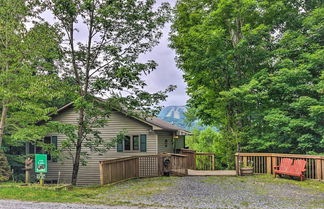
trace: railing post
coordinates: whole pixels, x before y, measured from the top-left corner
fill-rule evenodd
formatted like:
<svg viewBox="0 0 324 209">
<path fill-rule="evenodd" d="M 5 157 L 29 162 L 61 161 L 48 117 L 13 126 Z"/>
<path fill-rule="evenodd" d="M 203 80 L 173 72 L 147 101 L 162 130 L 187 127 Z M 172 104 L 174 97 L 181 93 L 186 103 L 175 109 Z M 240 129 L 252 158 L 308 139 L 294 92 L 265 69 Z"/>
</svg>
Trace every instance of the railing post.
<svg viewBox="0 0 324 209">
<path fill-rule="evenodd" d="M 108 175 L 108 183 L 112 183 L 112 168 L 111 170 L 112 164 L 108 164 L 106 169 L 105 169 Z"/>
<path fill-rule="evenodd" d="M 239 159 L 240 157 L 238 153 L 236 153 L 235 156 L 236 160 L 235 161 L 236 171 L 236 175 L 238 175 L 239 177 L 240 173 L 240 167 L 239 163 L 240 165 L 239 161 L 241 161 Z"/>
<path fill-rule="evenodd" d="M 266 162 L 267 168 L 266 166 L 267 170 L 267 174 L 272 174 L 272 157 L 271 156 L 267 156 L 266 158 Z"/>
<path fill-rule="evenodd" d="M 277 166 L 277 157 L 275 156 L 272 157 L 272 163 L 271 172 L 274 176 L 274 166 Z"/>
<path fill-rule="evenodd" d="M 126 174 L 125 161 L 123 161 L 122 164 L 122 176 L 124 180 L 126 178 Z"/>
<path fill-rule="evenodd" d="M 215 170 L 215 155 L 212 155 L 212 170 Z"/>
<path fill-rule="evenodd" d="M 135 158 L 135 177 L 138 178 L 139 176 L 139 157 Z"/>
<path fill-rule="evenodd" d="M 322 168 L 323 170 L 321 161 L 323 160 L 319 159 L 317 159 L 315 160 L 315 164 L 316 170 L 315 168 L 316 172 L 316 179 L 321 180 L 322 178 Z"/>
<path fill-rule="evenodd" d="M 103 185 L 105 184 L 104 177 L 104 173 L 103 162 L 100 161 L 99 164 L 100 180 L 100 184 Z"/>
<path fill-rule="evenodd" d="M 321 176 L 323 181 L 324 179 L 324 157 L 322 157 L 321 160 L 321 170 L 322 168 L 321 173 L 322 173 Z"/>
<path fill-rule="evenodd" d="M 248 166 L 247 157 L 248 156 L 244 156 L 242 157 L 243 159 L 243 164 L 244 166 Z M 254 165 L 253 164 L 253 166 L 254 166 Z"/>
</svg>

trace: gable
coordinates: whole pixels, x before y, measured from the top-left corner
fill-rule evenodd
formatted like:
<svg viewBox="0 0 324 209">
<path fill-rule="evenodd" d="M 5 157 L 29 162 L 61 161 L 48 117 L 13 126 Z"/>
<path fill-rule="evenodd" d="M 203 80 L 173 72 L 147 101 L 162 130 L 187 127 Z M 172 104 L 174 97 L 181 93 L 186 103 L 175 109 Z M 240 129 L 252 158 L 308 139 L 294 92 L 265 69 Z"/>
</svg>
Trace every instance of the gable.
<svg viewBox="0 0 324 209">
<path fill-rule="evenodd" d="M 148 130 L 146 131 L 152 130 L 152 126 L 151 126 L 132 117 L 127 116 L 124 114 L 117 111 L 112 111 L 109 118 L 108 119 L 107 125 L 105 127 L 113 129 L 117 129 L 119 130 L 126 129 L 133 132 L 139 129 L 143 129 Z M 53 120 L 68 124 L 72 124 L 77 125 L 78 123 L 78 114 L 71 106 L 63 111 L 62 111 L 57 115 L 53 116 Z"/>
</svg>

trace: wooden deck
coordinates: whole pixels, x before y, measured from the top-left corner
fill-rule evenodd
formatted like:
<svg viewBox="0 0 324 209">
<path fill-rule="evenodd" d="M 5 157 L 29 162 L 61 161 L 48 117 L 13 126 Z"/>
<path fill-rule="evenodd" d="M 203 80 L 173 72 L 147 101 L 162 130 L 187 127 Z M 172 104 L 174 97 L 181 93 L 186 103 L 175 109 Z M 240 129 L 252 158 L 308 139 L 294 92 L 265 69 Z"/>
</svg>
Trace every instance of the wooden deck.
<svg viewBox="0 0 324 209">
<path fill-rule="evenodd" d="M 234 170 L 194 170 L 188 169 L 188 176 L 236 176 L 236 171 Z"/>
</svg>

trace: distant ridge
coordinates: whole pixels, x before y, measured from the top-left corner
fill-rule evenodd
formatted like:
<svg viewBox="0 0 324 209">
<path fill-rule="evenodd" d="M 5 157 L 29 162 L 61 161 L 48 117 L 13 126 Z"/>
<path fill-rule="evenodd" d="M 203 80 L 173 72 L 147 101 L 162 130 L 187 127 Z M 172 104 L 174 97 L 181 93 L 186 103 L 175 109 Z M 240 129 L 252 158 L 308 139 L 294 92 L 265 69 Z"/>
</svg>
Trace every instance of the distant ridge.
<svg viewBox="0 0 324 209">
<path fill-rule="evenodd" d="M 198 125 L 198 121 L 196 121 L 191 124 L 190 125 L 186 123 L 186 115 L 185 117 L 186 107 L 184 106 L 167 106 L 163 108 L 162 109 L 158 115 L 158 119 L 159 118 L 177 126 L 184 129 L 189 131 L 193 129 L 193 128 L 204 129 L 204 127 Z"/>
</svg>

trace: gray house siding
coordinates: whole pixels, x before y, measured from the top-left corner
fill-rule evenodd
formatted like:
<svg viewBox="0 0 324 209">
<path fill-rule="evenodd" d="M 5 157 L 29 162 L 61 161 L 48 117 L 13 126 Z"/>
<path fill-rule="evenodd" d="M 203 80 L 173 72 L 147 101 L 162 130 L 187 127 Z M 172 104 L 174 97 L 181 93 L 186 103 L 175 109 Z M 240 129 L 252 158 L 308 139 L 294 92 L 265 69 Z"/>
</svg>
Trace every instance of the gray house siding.
<svg viewBox="0 0 324 209">
<path fill-rule="evenodd" d="M 100 155 L 97 153 L 92 153 L 89 151 L 90 155 L 88 160 L 87 158 L 87 166 L 81 166 L 78 175 L 78 185 L 92 184 L 99 184 L 99 161 L 104 160 L 130 156 L 143 155 L 149 155 L 158 153 L 157 146 L 157 134 L 152 131 L 150 126 L 141 122 L 126 116 L 121 113 L 117 112 L 112 112 L 107 126 L 99 129 L 101 135 L 104 140 L 110 140 L 116 136 L 121 130 L 126 130 L 128 135 L 132 135 L 147 134 L 147 152 L 132 152 L 128 151 L 121 152 L 117 152 L 116 148 L 113 148 L 107 152 Z M 48 169 L 47 179 L 52 180 L 58 180 L 59 174 L 60 172 L 60 182 L 70 183 L 71 179 L 72 171 L 72 167 L 73 163 L 71 159 L 65 159 L 64 161 L 54 162 L 49 162 Z M 70 124 L 77 124 L 77 113 L 71 108 L 55 117 L 54 116 L 54 120 Z M 52 135 L 58 136 L 58 147 L 60 147 L 62 140 L 66 139 L 67 136 L 53 133 Z M 69 156 L 69 154 L 65 152 L 64 156 Z"/>
<path fill-rule="evenodd" d="M 129 117 L 117 111 L 113 111 L 106 126 L 98 129 L 101 133 L 103 139 L 108 141 L 113 139 L 121 131 L 126 130 L 128 136 L 146 134 L 146 152 L 134 151 L 129 151 L 117 152 L 117 147 L 112 148 L 108 152 L 100 154 L 92 152 L 88 150 L 89 155 L 86 166 L 80 166 L 77 184 L 79 185 L 100 184 L 99 167 L 99 161 L 124 157 L 144 155 L 149 155 L 167 152 L 173 152 L 174 148 L 179 149 L 184 147 L 184 136 L 180 136 L 176 139 L 172 140 L 176 131 L 171 131 L 163 130 L 162 132 L 158 126 L 148 124 L 144 121 Z M 48 172 L 46 176 L 46 180 L 55 180 L 61 183 L 70 183 L 72 174 L 73 162 L 71 158 L 67 158 L 71 155 L 67 152 L 62 154 L 66 157 L 63 161 L 53 162 L 50 160 L 48 163 Z M 53 120 L 68 124 L 77 124 L 78 113 L 74 111 L 72 107 L 70 107 L 65 109 L 57 115 L 53 117 Z M 49 136 L 57 136 L 57 144 L 59 148 L 63 140 L 68 139 L 65 135 L 53 133 Z"/>
</svg>

